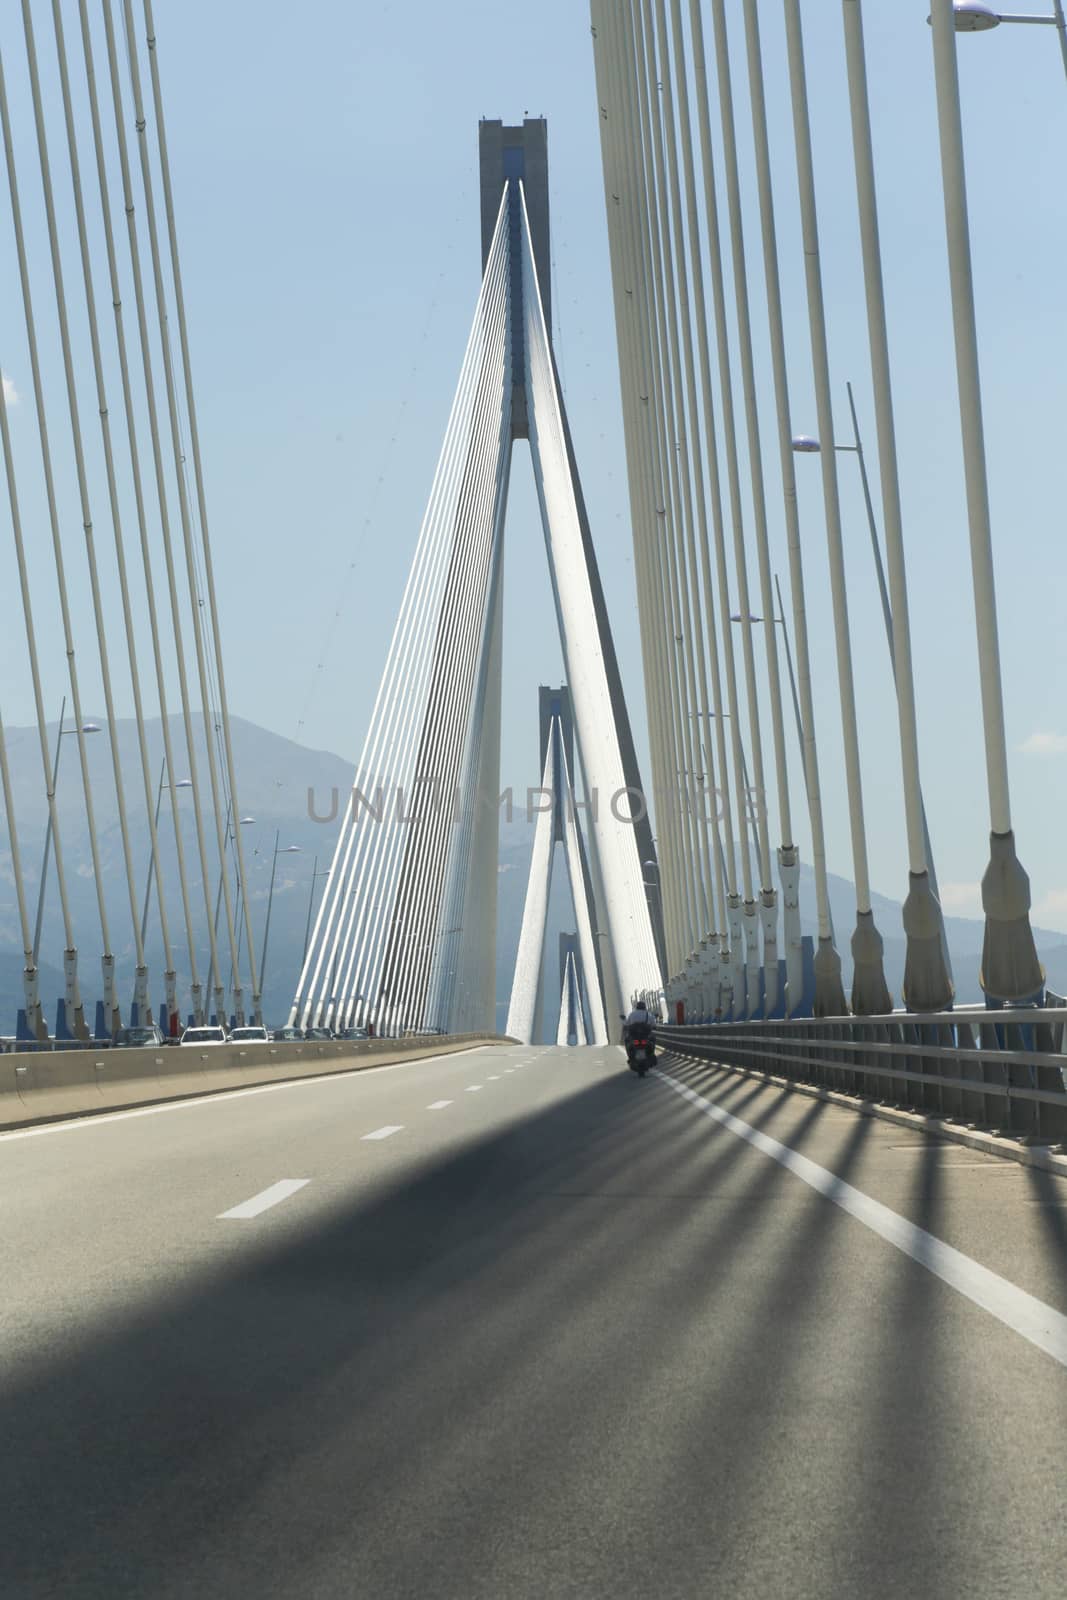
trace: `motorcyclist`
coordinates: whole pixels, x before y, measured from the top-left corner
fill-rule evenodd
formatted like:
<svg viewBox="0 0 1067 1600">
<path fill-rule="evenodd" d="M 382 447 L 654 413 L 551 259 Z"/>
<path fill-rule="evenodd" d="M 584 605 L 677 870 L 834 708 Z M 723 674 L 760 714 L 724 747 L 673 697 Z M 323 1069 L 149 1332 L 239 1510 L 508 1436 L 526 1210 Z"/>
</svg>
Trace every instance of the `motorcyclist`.
<svg viewBox="0 0 1067 1600">
<path fill-rule="evenodd" d="M 654 1047 L 654 1017 L 642 1003 L 638 1002 L 626 1017 L 624 1021 L 623 1042 L 629 1054 L 631 1040 L 635 1032 L 644 1035 Z"/>
</svg>

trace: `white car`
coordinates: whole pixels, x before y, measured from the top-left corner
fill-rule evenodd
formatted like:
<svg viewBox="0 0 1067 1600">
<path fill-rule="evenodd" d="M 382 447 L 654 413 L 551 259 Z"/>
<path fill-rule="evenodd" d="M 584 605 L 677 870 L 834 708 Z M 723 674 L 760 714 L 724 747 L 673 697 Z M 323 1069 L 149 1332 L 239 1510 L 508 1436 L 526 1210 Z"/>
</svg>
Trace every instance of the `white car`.
<svg viewBox="0 0 1067 1600">
<path fill-rule="evenodd" d="M 266 1028 L 260 1025 L 242 1025 L 234 1028 L 228 1036 L 231 1043 L 270 1043 L 270 1036 Z"/>
<path fill-rule="evenodd" d="M 224 1027 L 216 1025 L 187 1026 L 182 1035 L 180 1041 L 181 1046 L 225 1045 L 228 1041 Z"/>
</svg>

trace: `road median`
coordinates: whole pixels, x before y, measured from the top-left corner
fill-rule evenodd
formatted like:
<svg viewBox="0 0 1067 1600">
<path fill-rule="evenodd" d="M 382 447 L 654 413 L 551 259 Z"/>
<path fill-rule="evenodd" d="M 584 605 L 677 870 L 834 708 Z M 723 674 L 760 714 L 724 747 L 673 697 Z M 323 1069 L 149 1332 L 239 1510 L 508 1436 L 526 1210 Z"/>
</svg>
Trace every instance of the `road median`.
<svg viewBox="0 0 1067 1600">
<path fill-rule="evenodd" d="M 0 1130 L 149 1105 L 160 1102 L 342 1072 L 352 1072 L 466 1050 L 482 1045 L 515 1042 L 497 1034 L 419 1035 L 400 1040 L 286 1042 L 205 1046 L 168 1046 L 139 1049 L 79 1049 L 53 1053 L 4 1054 L 0 1059 Z"/>
</svg>

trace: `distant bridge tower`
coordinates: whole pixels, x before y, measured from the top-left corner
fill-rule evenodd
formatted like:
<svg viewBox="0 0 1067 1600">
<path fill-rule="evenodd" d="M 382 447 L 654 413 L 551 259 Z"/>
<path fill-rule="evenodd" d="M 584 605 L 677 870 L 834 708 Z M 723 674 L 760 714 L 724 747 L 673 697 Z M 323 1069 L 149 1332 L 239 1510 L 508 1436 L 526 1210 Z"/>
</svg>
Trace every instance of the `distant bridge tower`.
<svg viewBox="0 0 1067 1600">
<path fill-rule="evenodd" d="M 587 850 L 579 821 L 575 787 L 574 739 L 571 700 L 567 687 L 549 688 L 542 686 L 539 691 L 541 770 L 540 801 L 506 1032 L 527 1043 L 541 1038 L 541 1001 L 544 985 L 544 944 L 556 844 L 563 846 L 577 930 L 573 937 L 575 983 L 583 982 L 589 1010 L 589 1041 L 600 1045 L 608 1040 L 603 971 L 598 950 L 601 940 Z M 561 1006 L 568 1009 L 566 951 L 561 947 Z"/>
</svg>

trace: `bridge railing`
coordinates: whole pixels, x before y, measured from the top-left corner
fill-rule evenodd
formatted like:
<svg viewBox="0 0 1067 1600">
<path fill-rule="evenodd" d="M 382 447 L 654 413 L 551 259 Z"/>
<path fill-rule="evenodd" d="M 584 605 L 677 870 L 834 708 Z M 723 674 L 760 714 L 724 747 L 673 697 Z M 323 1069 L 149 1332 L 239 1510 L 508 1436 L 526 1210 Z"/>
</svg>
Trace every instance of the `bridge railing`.
<svg viewBox="0 0 1067 1600">
<path fill-rule="evenodd" d="M 662 1028 L 660 1038 L 663 1049 L 731 1067 L 839 1090 L 864 1099 L 899 1105 L 1043 1141 L 1067 1139 L 1067 1006 L 1039 1010 L 963 1010 L 918 1016 L 901 1013 L 880 1017 L 762 1021 Z"/>
</svg>

